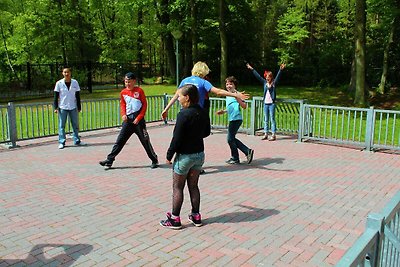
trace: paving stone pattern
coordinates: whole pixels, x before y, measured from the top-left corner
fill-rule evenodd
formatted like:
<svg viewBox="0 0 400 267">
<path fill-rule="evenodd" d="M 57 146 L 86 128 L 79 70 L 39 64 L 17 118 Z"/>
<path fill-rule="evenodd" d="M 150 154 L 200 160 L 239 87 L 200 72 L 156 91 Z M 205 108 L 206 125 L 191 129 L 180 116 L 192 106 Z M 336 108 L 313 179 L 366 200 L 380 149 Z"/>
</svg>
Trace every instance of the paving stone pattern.
<svg viewBox="0 0 400 267">
<path fill-rule="evenodd" d="M 109 153 L 118 133 L 118 129 L 82 133 L 82 140 L 88 144 L 84 147 L 74 147 L 70 139 L 63 150 L 58 150 L 56 137 L 19 142 L 20 147 L 13 149 L 0 149 L 0 266 L 232 266 L 333 266 L 363 232 L 368 213 L 380 211 L 400 188 L 400 155 L 392 153 L 373 153 L 350 148 L 312 143 L 297 143 L 294 137 L 279 135 L 276 142 L 260 141 L 261 136 L 238 135 L 239 139 L 255 150 L 253 164 L 228 165 L 224 162 L 230 155 L 225 132 L 216 130 L 206 140 L 206 174 L 200 177 L 201 205 L 204 227 L 193 227 L 186 218 L 190 210 L 190 201 L 186 188 L 181 217 L 184 228 L 179 231 L 161 228 L 159 222 L 171 208 L 172 182 L 171 166 L 165 163 L 165 154 L 172 135 L 173 125 L 148 124 L 151 140 L 162 165 L 157 169 L 151 169 L 149 160 L 136 136 L 132 136 L 110 170 L 105 170 L 97 163 Z M 241 160 L 245 161 L 245 156 L 241 153 Z"/>
</svg>

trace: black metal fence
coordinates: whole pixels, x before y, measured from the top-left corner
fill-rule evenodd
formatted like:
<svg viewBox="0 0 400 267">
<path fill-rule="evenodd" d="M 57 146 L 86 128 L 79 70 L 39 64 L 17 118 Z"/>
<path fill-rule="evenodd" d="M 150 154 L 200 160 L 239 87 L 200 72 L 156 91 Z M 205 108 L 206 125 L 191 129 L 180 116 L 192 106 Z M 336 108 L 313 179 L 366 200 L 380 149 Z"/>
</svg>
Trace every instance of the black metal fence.
<svg viewBox="0 0 400 267">
<path fill-rule="evenodd" d="M 64 64 L 56 62 L 47 64 L 35 64 L 27 63 L 24 65 L 14 66 L 12 70 L 5 66 L 0 65 L 0 96 L 4 99 L 10 99 L 21 96 L 45 96 L 52 93 L 56 81 L 62 78 L 61 72 Z M 75 62 L 67 65 L 72 68 L 73 76 L 79 83 L 82 89 L 86 89 L 91 93 L 93 89 L 110 88 L 122 88 L 123 76 L 126 72 L 131 71 L 137 74 L 140 81 L 143 81 L 144 78 L 159 77 L 162 82 L 165 71 L 164 66 L 157 66 L 153 64 L 125 63 L 105 63 L 83 62 Z"/>
</svg>

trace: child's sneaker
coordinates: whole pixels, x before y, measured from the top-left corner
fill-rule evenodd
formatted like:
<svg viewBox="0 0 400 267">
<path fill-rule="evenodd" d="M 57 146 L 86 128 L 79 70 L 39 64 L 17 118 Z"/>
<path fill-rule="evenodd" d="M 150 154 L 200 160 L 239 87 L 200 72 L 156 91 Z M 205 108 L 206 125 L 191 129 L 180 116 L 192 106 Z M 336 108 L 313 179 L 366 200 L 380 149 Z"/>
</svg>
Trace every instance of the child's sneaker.
<svg viewBox="0 0 400 267">
<path fill-rule="evenodd" d="M 99 162 L 100 165 L 105 167 L 106 168 L 111 168 L 113 163 L 113 161 L 107 159 Z"/>
<path fill-rule="evenodd" d="M 202 226 L 201 215 L 200 213 L 195 214 L 191 213 L 190 215 L 189 213 L 188 219 L 191 223 L 192 222 L 194 226 L 198 227 Z"/>
<path fill-rule="evenodd" d="M 230 158 L 230 159 L 226 161 L 226 163 L 234 165 L 236 164 L 240 164 L 240 161 L 238 160 L 236 160 L 232 158 Z"/>
<path fill-rule="evenodd" d="M 161 220 L 160 223 L 161 226 L 172 229 L 177 230 L 182 228 L 182 226 L 181 222 L 180 217 L 178 217 L 174 219 L 171 218 L 172 214 L 169 212 L 167 212 L 166 217 L 167 215 L 167 219 L 165 220 Z"/>
<path fill-rule="evenodd" d="M 254 154 L 254 150 L 253 149 L 249 149 L 247 156 L 247 164 L 250 164 L 252 162 Z"/>
</svg>

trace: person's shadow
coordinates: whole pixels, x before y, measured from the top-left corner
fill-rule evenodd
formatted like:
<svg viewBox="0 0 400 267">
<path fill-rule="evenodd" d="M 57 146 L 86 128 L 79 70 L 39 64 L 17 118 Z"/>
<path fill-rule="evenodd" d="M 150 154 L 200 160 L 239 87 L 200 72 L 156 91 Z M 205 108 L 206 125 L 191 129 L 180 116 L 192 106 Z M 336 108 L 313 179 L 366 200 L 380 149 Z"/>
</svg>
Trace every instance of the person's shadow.
<svg viewBox="0 0 400 267">
<path fill-rule="evenodd" d="M 214 217 L 207 218 L 203 220 L 203 224 L 222 223 L 235 223 L 262 220 L 266 218 L 281 213 L 275 209 L 264 209 L 243 205 L 234 205 L 243 208 L 247 210 L 227 213 Z"/>
<path fill-rule="evenodd" d="M 0 266 L 28 266 L 32 265 L 39 266 L 49 265 L 56 266 L 62 266 L 64 267 L 71 266 L 80 256 L 89 254 L 93 249 L 93 245 L 83 244 L 70 245 L 66 244 L 38 244 L 33 247 L 29 253 L 28 257 L 24 259 L 0 259 Z"/>
<path fill-rule="evenodd" d="M 205 171 L 205 174 L 217 173 L 222 172 L 226 172 L 241 171 L 244 169 L 255 169 L 275 171 L 286 172 L 290 172 L 294 170 L 280 169 L 272 168 L 268 167 L 268 165 L 273 164 L 283 164 L 283 163 L 285 159 L 283 158 L 260 158 L 253 160 L 252 164 L 246 164 L 245 162 L 241 162 L 240 164 L 235 165 L 225 164 L 221 163 L 221 165 L 210 165 L 205 164 L 203 167 Z"/>
</svg>

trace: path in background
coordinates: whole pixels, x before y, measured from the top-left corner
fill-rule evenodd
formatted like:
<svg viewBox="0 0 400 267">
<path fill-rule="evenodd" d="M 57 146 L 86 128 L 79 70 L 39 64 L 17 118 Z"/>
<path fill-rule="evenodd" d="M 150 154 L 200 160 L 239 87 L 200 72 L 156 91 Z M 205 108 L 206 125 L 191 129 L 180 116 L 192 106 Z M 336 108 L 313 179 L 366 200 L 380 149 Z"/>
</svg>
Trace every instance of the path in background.
<svg viewBox="0 0 400 267">
<path fill-rule="evenodd" d="M 132 137 L 115 162 L 114 169 L 105 171 L 98 163 L 109 153 L 118 133 L 117 129 L 81 134 L 88 147 L 74 147 L 69 139 L 66 149 L 58 150 L 56 137 L 21 142 L 21 148 L 0 151 L 0 266 L 23 264 L 40 266 L 44 263 L 62 263 L 66 266 L 160 266 L 301 266 L 333 266 L 364 230 L 368 212 L 379 212 L 400 188 L 400 155 L 367 152 L 341 147 L 309 143 L 297 143 L 293 137 L 279 136 L 276 142 L 261 141 L 259 136 L 239 135 L 239 139 L 255 150 L 255 159 L 251 165 L 230 166 L 224 163 L 230 156 L 225 133 L 217 131 L 206 139 L 206 174 L 200 177 L 201 209 L 205 225 L 197 229 L 186 220 L 191 204 L 186 190 L 181 216 L 185 229 L 178 231 L 162 228 L 158 223 L 171 208 L 171 166 L 164 164 L 166 151 L 170 140 L 173 127 L 153 124 L 148 127 L 151 140 L 162 164 L 159 169 L 149 169 L 150 162 L 136 136 Z"/>
</svg>

